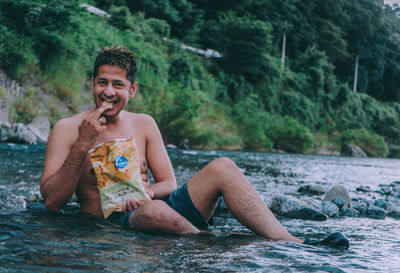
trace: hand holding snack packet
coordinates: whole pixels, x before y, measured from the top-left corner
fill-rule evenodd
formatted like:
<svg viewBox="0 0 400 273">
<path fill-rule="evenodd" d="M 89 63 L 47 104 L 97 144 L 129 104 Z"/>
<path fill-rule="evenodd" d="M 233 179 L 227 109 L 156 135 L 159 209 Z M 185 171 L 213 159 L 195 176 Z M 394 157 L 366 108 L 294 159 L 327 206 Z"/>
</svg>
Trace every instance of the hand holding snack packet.
<svg viewBox="0 0 400 273">
<path fill-rule="evenodd" d="M 96 175 L 97 181 L 97 186 L 99 190 L 101 199 L 101 205 L 105 219 L 114 211 L 121 211 L 127 200 L 131 200 L 135 202 L 142 203 L 147 202 L 151 200 L 142 183 L 141 177 L 138 151 L 133 137 L 126 139 L 119 139 L 106 142 L 99 145 L 94 149 L 89 152 L 90 159 Z"/>
</svg>

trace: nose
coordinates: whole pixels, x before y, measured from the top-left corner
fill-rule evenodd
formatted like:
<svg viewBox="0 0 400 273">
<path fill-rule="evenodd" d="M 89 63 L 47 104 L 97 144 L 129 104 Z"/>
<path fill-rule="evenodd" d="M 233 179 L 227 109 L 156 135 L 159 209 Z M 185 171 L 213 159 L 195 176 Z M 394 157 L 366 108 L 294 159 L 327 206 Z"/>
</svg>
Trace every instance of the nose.
<svg viewBox="0 0 400 273">
<path fill-rule="evenodd" d="M 111 83 L 107 85 L 103 93 L 105 96 L 110 97 L 114 96 L 116 93 Z"/>
</svg>

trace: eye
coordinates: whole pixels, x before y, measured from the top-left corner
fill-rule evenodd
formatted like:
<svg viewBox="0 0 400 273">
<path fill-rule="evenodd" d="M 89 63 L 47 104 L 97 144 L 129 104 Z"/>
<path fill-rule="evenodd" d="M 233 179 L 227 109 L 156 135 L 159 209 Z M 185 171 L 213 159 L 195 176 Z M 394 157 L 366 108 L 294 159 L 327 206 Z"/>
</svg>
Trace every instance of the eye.
<svg viewBox="0 0 400 273">
<path fill-rule="evenodd" d="M 114 83 L 114 86 L 118 87 L 116 88 L 120 88 L 124 87 L 124 84 L 120 83 Z"/>
<path fill-rule="evenodd" d="M 98 84 L 101 85 L 105 85 L 108 83 L 106 81 L 102 80 L 98 81 Z"/>
</svg>

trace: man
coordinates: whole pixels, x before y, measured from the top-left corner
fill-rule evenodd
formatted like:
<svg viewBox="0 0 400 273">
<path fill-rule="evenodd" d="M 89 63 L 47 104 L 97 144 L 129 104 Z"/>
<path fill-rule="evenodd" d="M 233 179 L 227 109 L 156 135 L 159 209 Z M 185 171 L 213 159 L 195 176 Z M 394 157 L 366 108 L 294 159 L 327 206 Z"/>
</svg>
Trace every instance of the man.
<svg viewBox="0 0 400 273">
<path fill-rule="evenodd" d="M 212 222 L 212 216 L 220 197 L 223 196 L 229 210 L 241 223 L 256 233 L 273 240 L 284 240 L 302 243 L 303 241 L 292 236 L 277 220 L 232 160 L 225 158 L 220 158 L 211 162 L 183 186 L 176 190 L 176 179 L 159 130 L 154 120 L 149 115 L 132 113 L 123 110 L 130 99 L 134 98 L 138 85 L 135 79 L 137 68 L 136 58 L 132 52 L 122 47 L 105 48 L 96 58 L 92 82 L 92 89 L 95 105 L 91 110 L 58 121 L 54 126 L 48 140 L 45 165 L 40 185 L 40 189 L 46 206 L 51 210 L 56 211 L 69 201 L 75 191 L 82 211 L 97 216 L 103 216 L 95 175 L 88 156 L 88 151 L 104 141 L 134 136 L 140 157 L 140 167 L 143 184 L 152 201 L 142 204 L 129 200 L 123 207 L 124 216 L 120 219 L 123 225 L 133 229 L 157 232 L 182 233 L 198 233 Z M 329 237 L 328 243 L 348 246 L 348 241 L 342 234 Z M 156 182 L 150 186 L 147 175 L 150 168 Z M 104 101 L 112 104 L 111 108 L 102 107 Z M 322 242 L 306 240 L 305 243 L 317 244 Z"/>
</svg>

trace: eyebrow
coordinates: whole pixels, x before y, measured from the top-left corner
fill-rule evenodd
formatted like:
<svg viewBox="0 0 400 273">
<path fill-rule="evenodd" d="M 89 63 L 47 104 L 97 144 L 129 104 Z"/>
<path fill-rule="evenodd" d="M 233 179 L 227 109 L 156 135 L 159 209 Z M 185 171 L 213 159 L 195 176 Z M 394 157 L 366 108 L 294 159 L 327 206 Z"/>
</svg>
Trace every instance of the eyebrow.
<svg viewBox="0 0 400 273">
<path fill-rule="evenodd" d="M 124 81 L 122 80 L 117 79 L 113 79 L 112 81 L 111 79 L 111 82 L 116 83 L 124 83 Z M 95 80 L 97 81 L 102 81 L 100 80 L 110 81 L 106 78 L 104 78 L 100 77 Z"/>
</svg>

